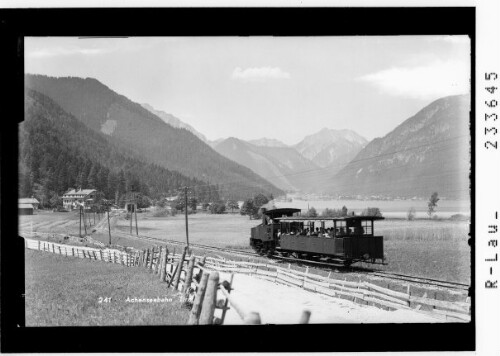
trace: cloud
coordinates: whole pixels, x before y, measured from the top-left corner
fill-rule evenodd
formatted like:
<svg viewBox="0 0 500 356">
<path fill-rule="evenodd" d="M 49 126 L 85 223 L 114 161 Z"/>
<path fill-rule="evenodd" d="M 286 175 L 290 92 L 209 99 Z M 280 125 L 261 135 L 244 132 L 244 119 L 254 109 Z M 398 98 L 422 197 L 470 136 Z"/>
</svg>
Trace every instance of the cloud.
<svg viewBox="0 0 500 356">
<path fill-rule="evenodd" d="M 290 79 L 291 77 L 289 73 L 284 71 L 278 67 L 259 67 L 249 68 L 243 69 L 238 67 L 233 70 L 232 76 L 232 80 L 240 80 L 245 82 L 252 81 L 265 81 L 271 79 Z"/>
<path fill-rule="evenodd" d="M 58 56 L 85 55 L 96 55 L 105 53 L 110 51 L 108 49 L 102 48 L 69 48 L 55 47 L 57 48 L 35 50 L 27 53 L 27 56 L 37 58 L 51 57 Z"/>
<path fill-rule="evenodd" d="M 470 88 L 470 68 L 469 63 L 458 61 L 436 61 L 428 64 L 412 67 L 395 67 L 370 74 L 358 78 L 359 81 L 366 82 L 376 87 L 382 92 L 386 94 L 422 99 L 426 99 L 459 94 L 468 93 Z"/>
<path fill-rule="evenodd" d="M 445 36 L 431 36 L 430 35 L 429 40 L 434 42 L 436 41 L 440 41 L 453 44 L 464 45 L 469 45 L 470 47 L 470 39 L 468 36 L 464 35 L 458 35 L 450 36 L 452 35 L 447 35 Z"/>
</svg>

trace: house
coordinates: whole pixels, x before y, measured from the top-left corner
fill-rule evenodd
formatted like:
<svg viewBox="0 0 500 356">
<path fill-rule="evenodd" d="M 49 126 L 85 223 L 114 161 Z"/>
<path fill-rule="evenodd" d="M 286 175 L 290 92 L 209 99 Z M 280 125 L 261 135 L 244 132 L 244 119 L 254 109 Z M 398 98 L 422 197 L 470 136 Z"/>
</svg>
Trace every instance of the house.
<svg viewBox="0 0 500 356">
<path fill-rule="evenodd" d="M 33 215 L 33 213 L 34 209 L 32 204 L 22 203 L 18 203 L 18 215 Z"/>
<path fill-rule="evenodd" d="M 22 198 L 18 199 L 18 204 L 31 204 L 33 209 L 36 210 L 38 209 L 40 203 L 37 199 L 32 197 L 33 198 Z"/>
<path fill-rule="evenodd" d="M 62 198 L 63 200 L 63 205 L 65 209 L 71 210 L 77 208 L 78 204 L 82 204 L 87 203 L 89 199 L 95 200 L 97 192 L 97 190 L 93 189 L 80 189 L 79 190 L 75 189 L 70 190 L 64 194 Z"/>
</svg>

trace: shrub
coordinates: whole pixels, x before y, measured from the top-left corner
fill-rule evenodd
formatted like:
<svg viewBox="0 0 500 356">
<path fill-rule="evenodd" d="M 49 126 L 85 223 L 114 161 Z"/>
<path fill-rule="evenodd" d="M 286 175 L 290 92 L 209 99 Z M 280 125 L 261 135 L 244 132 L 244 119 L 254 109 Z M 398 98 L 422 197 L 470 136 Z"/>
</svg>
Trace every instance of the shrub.
<svg viewBox="0 0 500 356">
<path fill-rule="evenodd" d="M 312 207 L 302 216 L 309 217 L 317 217 L 318 215 L 316 209 L 313 207 Z"/>
<path fill-rule="evenodd" d="M 465 215 L 461 214 L 455 214 L 450 217 L 450 220 L 457 221 L 468 221 L 469 219 L 469 217 Z"/>
<path fill-rule="evenodd" d="M 164 208 L 156 208 L 153 213 L 152 216 L 155 217 L 165 217 L 169 215 L 168 212 L 168 210 Z"/>
<path fill-rule="evenodd" d="M 224 213 L 226 208 L 225 204 L 220 202 L 216 202 L 216 203 L 211 204 L 209 209 L 212 214 L 220 214 Z"/>
<path fill-rule="evenodd" d="M 343 215 L 343 210 L 341 209 L 333 209 L 325 208 L 321 214 L 322 217 L 342 217 Z"/>
<path fill-rule="evenodd" d="M 375 207 L 371 208 L 371 207 L 366 208 L 368 209 L 363 210 L 362 215 L 363 216 L 373 216 L 382 217 L 382 214 L 379 208 Z"/>
<path fill-rule="evenodd" d="M 410 207 L 410 208 L 407 213 L 407 218 L 409 221 L 413 221 L 415 219 L 416 215 L 416 211 L 414 207 Z"/>
</svg>

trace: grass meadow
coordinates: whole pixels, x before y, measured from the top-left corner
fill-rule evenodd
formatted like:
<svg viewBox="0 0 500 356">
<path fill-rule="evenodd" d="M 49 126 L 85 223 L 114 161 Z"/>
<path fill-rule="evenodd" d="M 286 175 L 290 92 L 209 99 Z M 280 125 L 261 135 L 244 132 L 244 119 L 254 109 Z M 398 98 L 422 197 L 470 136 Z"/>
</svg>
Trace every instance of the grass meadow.
<svg viewBox="0 0 500 356">
<path fill-rule="evenodd" d="M 189 310 L 182 308 L 176 292 L 166 287 L 166 283 L 161 283 L 158 276 L 139 268 L 129 268 L 116 264 L 111 264 L 68 257 L 37 251 L 25 250 L 25 296 L 26 326 L 93 326 L 116 325 L 186 325 Z M 127 298 L 164 298 L 164 302 L 140 303 L 126 302 Z"/>
<path fill-rule="evenodd" d="M 376 268 L 399 273 L 465 283 L 470 283 L 471 268 L 470 264 L 471 258 L 468 243 L 469 223 L 461 221 L 420 219 L 409 221 L 402 219 L 388 219 L 375 222 L 375 234 L 384 236 L 384 251 L 388 265 L 384 266 L 377 265 Z M 216 246 L 249 250 L 249 239 L 251 227 L 258 225 L 261 220 L 251 220 L 246 216 L 235 214 L 214 215 L 202 213 L 189 215 L 189 242 Z M 181 213 L 173 217 L 154 217 L 149 213 L 138 213 L 139 234 L 158 238 L 185 242 L 186 238 L 184 217 Z M 78 213 L 43 213 L 38 215 L 20 217 L 20 227 L 49 232 L 62 232 L 78 234 Z M 155 243 L 125 236 L 130 233 L 130 222 L 122 216 L 112 222 L 112 243 L 139 248 L 146 248 Z M 98 231 L 91 237 L 107 244 L 108 238 L 107 231 Z M 114 231 L 123 232 L 119 235 L 113 235 Z M 135 225 L 132 232 L 135 236 Z"/>
<path fill-rule="evenodd" d="M 384 236 L 384 250 L 388 265 L 384 266 L 377 265 L 376 268 L 393 272 L 464 283 L 470 283 L 471 270 L 470 265 L 470 248 L 468 244 L 468 237 L 469 227 L 467 222 L 444 220 L 419 220 L 409 221 L 401 219 L 387 219 L 382 221 L 375 221 L 375 234 Z M 251 220 L 246 216 L 235 214 L 213 215 L 200 213 L 189 215 L 189 236 L 190 242 L 222 247 L 228 247 L 242 249 L 249 249 L 249 239 L 251 227 L 258 225 L 261 220 Z M 160 218 L 152 217 L 147 214 L 138 214 L 139 232 L 145 235 L 160 238 L 185 241 L 185 227 L 183 215 Z M 129 221 L 124 219 L 119 219 L 115 228 L 122 232 L 130 232 Z M 360 264 L 367 267 L 373 266 Z"/>
</svg>

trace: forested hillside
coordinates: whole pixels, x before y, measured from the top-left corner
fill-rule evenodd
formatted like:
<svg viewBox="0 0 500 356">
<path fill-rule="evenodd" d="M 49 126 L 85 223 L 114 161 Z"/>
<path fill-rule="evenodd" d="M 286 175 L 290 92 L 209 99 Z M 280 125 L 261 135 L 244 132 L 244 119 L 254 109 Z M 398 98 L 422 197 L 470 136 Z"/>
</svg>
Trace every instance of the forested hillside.
<svg viewBox="0 0 500 356">
<path fill-rule="evenodd" d="M 111 142 L 124 142 L 130 150 L 142 156 L 146 161 L 190 177 L 196 178 L 208 183 L 219 184 L 221 195 L 225 197 L 243 199 L 259 193 L 279 195 L 283 192 L 250 170 L 222 156 L 187 130 L 170 126 L 140 105 L 113 91 L 95 79 L 89 78 L 84 79 L 75 77 L 57 78 L 38 75 L 26 75 L 26 86 L 35 90 L 51 98 L 65 111 L 71 114 L 93 130 L 107 135 Z"/>
<path fill-rule="evenodd" d="M 185 186 L 197 187 L 192 190 L 200 201 L 213 201 L 218 199 L 216 186 L 206 187 L 204 182 L 183 175 L 137 158 L 136 154 L 127 149 L 124 144 L 110 141 L 107 137 L 88 128 L 74 117 L 63 110 L 51 99 L 33 90 L 28 89 L 25 94 L 25 119 L 19 128 L 20 149 L 19 162 L 20 177 L 19 197 L 28 197 L 34 195 L 46 206 L 54 206 L 61 195 L 71 187 L 95 188 L 105 193 L 106 198 L 118 200 L 134 186 L 143 196 L 158 200 L 163 194 L 175 193 L 178 188 Z"/>
</svg>

